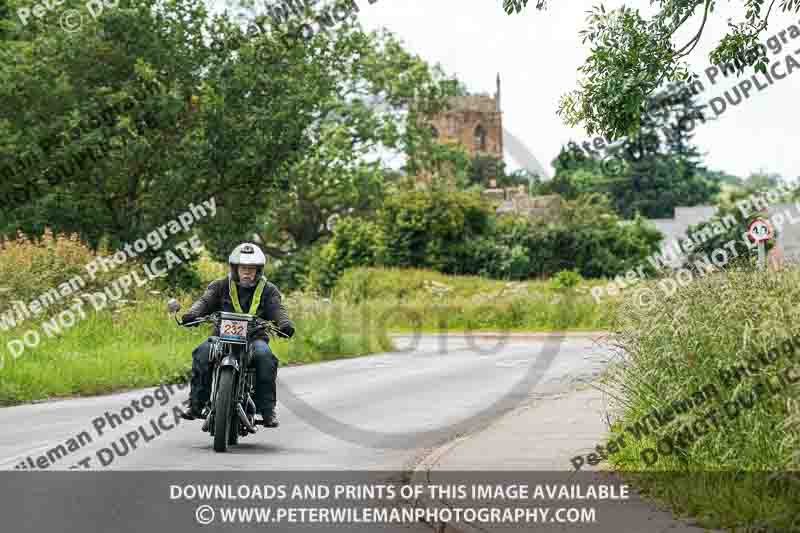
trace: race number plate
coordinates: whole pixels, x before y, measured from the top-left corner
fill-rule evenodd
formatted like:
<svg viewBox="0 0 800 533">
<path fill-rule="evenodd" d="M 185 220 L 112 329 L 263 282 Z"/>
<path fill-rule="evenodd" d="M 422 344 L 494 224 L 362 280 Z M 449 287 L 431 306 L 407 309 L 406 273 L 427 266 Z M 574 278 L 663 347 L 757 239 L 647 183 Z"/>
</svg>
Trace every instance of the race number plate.
<svg viewBox="0 0 800 533">
<path fill-rule="evenodd" d="M 220 335 L 223 339 L 237 341 L 246 341 L 247 327 L 247 321 L 231 320 L 221 320 Z"/>
</svg>

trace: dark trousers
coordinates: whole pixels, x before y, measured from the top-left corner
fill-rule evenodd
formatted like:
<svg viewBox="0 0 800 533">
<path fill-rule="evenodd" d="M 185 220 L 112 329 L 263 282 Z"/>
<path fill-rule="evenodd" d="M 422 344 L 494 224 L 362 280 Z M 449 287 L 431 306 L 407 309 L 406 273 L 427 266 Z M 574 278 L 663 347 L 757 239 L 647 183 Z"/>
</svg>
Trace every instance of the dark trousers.
<svg viewBox="0 0 800 533">
<path fill-rule="evenodd" d="M 255 396 L 254 401 L 258 412 L 263 413 L 274 409 L 276 402 L 276 380 L 278 365 L 278 360 L 272 352 L 267 342 L 259 339 L 252 342 L 253 358 L 251 365 L 255 367 Z M 192 352 L 192 375 L 190 397 L 191 404 L 201 408 L 210 400 L 212 379 L 209 358 L 211 346 L 207 339 Z"/>
</svg>

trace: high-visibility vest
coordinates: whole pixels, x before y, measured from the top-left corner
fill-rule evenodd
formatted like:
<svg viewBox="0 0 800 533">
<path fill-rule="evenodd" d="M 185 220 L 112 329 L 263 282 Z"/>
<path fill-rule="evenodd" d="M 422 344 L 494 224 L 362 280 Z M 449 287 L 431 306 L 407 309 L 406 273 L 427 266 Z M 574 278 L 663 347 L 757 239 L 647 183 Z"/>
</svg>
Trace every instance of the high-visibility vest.
<svg viewBox="0 0 800 533">
<path fill-rule="evenodd" d="M 255 315 L 259 306 L 263 290 L 266 284 L 266 279 L 262 276 L 259 281 L 252 299 L 248 314 Z M 229 292 L 230 298 L 236 312 L 239 313 L 243 313 L 239 302 L 236 284 L 231 276 L 229 279 Z"/>
</svg>

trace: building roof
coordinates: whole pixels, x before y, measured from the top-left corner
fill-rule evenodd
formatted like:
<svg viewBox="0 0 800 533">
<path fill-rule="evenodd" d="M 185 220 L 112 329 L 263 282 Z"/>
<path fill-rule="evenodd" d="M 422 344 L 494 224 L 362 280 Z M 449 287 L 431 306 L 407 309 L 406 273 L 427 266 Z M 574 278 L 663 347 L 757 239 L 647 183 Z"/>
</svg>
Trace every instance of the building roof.
<svg viewBox="0 0 800 533">
<path fill-rule="evenodd" d="M 471 95 L 469 96 L 459 96 L 450 98 L 451 107 L 450 111 L 466 111 L 489 112 L 497 112 L 497 104 L 494 97 L 483 95 Z"/>
</svg>

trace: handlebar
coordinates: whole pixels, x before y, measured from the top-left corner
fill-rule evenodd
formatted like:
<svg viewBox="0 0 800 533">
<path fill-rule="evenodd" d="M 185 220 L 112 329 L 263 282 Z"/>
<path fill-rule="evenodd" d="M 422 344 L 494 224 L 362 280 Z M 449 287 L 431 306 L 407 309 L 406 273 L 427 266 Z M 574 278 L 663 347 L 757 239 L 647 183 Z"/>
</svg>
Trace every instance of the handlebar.
<svg viewBox="0 0 800 533">
<path fill-rule="evenodd" d="M 252 317 L 249 322 L 256 325 L 255 326 L 254 330 L 267 330 L 269 335 L 274 336 L 287 337 L 270 321 L 265 320 L 258 317 Z M 175 316 L 176 323 L 180 326 L 187 327 L 208 322 L 217 323 L 219 322 L 220 316 L 219 311 L 203 317 L 201 317 L 194 321 L 183 324 Z"/>
<path fill-rule="evenodd" d="M 208 322 L 216 322 L 219 317 L 219 313 L 213 313 L 204 317 L 200 317 L 200 318 L 194 321 L 183 324 L 180 320 L 178 320 L 177 316 L 174 317 L 177 324 L 182 327 L 189 327 L 194 325 L 203 323 Z"/>
</svg>

